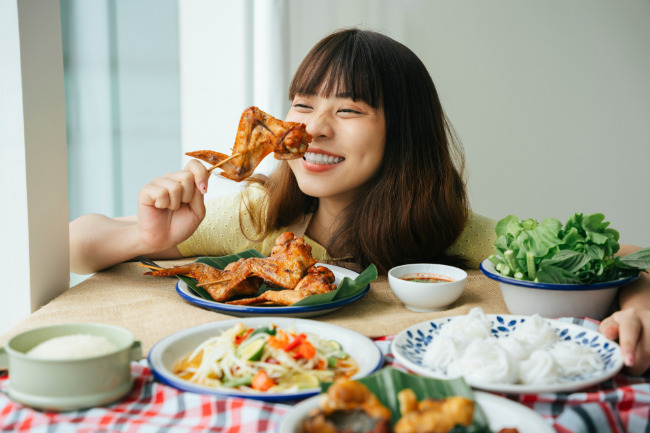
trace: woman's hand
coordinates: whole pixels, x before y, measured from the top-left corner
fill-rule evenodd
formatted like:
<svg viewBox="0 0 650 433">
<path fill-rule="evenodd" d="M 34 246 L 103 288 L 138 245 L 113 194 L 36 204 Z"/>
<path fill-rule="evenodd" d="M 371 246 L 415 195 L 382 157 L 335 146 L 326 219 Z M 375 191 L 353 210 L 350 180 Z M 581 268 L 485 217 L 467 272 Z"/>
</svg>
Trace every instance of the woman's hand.
<svg viewBox="0 0 650 433">
<path fill-rule="evenodd" d="M 628 308 L 615 313 L 601 322 L 598 330 L 608 338 L 614 340 L 618 339 L 625 365 L 627 366 L 630 374 L 636 376 L 640 376 L 650 368 L 650 310 L 634 308 Z"/>
<path fill-rule="evenodd" d="M 139 240 L 147 251 L 153 253 L 167 250 L 174 247 L 192 235 L 205 216 L 205 208 L 203 194 L 207 193 L 207 186 L 210 173 L 198 160 L 192 160 L 186 166 L 184 170 L 167 174 L 162 177 L 154 179 L 140 190 L 138 198 L 137 223 Z"/>
<path fill-rule="evenodd" d="M 70 223 L 70 268 L 72 272 L 83 274 L 93 273 L 143 254 L 150 255 L 151 258 L 177 258 L 182 257 L 176 246 L 190 236 L 197 228 L 205 215 L 203 195 L 207 190 L 208 179 L 210 174 L 200 162 L 192 160 L 183 171 L 168 174 L 160 178 L 155 179 L 141 189 L 138 200 L 138 216 L 111 218 L 96 214 L 89 214 L 78 218 Z"/>
</svg>

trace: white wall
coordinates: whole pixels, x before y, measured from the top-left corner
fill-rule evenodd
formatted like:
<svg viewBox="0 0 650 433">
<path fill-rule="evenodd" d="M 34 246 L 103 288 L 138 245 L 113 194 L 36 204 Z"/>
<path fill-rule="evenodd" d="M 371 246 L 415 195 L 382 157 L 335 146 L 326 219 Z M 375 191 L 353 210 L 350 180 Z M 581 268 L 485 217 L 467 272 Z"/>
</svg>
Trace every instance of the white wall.
<svg viewBox="0 0 650 433">
<path fill-rule="evenodd" d="M 574 212 L 602 212 L 622 234 L 622 242 L 650 246 L 650 230 L 646 223 L 650 208 L 647 197 L 650 125 L 650 2 L 639 0 L 624 2 L 593 0 L 525 2 L 510 0 L 487 2 L 476 0 L 458 1 L 320 0 L 288 0 L 268 2 L 287 11 L 288 47 L 276 46 L 274 54 L 288 55 L 290 76 L 311 47 L 322 37 L 339 28 L 358 25 L 383 32 L 408 46 L 423 60 L 434 80 L 445 108 L 463 142 L 467 156 L 471 202 L 476 211 L 498 219 L 510 214 L 541 219 L 551 216 L 563 220 Z M 236 3 L 180 0 L 182 133 L 184 149 L 230 142 L 250 88 L 244 85 L 247 71 L 240 63 L 229 61 L 245 47 L 241 23 L 247 21 L 245 8 L 253 5 L 250 0 Z M 281 87 L 287 84 L 278 79 L 275 85 Z M 235 14 L 228 8 L 242 8 Z"/>
<path fill-rule="evenodd" d="M 235 138 L 239 119 L 243 110 L 248 107 L 254 105 L 274 116 L 284 118 L 289 108 L 287 96 L 290 77 L 289 65 L 288 16 L 288 3 L 283 0 L 245 0 L 239 1 L 179 0 L 179 26 L 181 105 L 181 131 L 182 153 L 207 149 L 230 154 Z M 239 190 L 241 185 L 217 176 L 216 169 L 208 187 L 207 198 Z M 255 172 L 268 174 L 276 167 L 277 161 L 270 157 L 262 161 Z M 182 156 L 183 165 L 191 158 Z"/>
<path fill-rule="evenodd" d="M 68 288 L 69 250 L 65 110 L 59 0 L 45 0 L 37 2 L 0 1 L 0 243 L 0 274 L 6 279 L 0 289 L 0 334 Z"/>
</svg>

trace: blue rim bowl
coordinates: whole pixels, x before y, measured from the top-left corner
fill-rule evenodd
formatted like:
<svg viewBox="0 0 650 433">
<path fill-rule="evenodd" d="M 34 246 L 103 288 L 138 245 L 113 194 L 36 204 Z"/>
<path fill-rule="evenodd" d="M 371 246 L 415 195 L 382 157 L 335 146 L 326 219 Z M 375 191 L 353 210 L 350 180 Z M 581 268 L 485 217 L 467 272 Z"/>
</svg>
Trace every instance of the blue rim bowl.
<svg viewBox="0 0 650 433">
<path fill-rule="evenodd" d="M 512 278 L 501 275 L 494 269 L 494 265 L 487 259 L 480 264 L 480 269 L 484 275 L 491 279 L 504 283 L 516 286 L 526 287 L 535 289 L 550 290 L 573 291 L 585 291 L 618 288 L 636 281 L 639 277 L 639 275 L 606 282 L 591 284 L 562 284 L 540 283 Z"/>
</svg>

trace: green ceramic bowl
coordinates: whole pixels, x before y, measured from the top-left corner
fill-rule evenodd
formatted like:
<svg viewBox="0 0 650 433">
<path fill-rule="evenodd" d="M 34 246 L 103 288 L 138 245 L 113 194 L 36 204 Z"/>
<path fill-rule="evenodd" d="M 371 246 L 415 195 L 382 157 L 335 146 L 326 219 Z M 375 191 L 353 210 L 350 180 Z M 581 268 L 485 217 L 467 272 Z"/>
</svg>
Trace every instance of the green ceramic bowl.
<svg viewBox="0 0 650 433">
<path fill-rule="evenodd" d="M 118 400 L 129 392 L 133 384 L 130 372 L 130 361 L 142 358 L 140 342 L 135 342 L 132 334 L 125 329 L 107 324 L 78 323 L 56 325 L 39 328 L 24 332 L 15 336 L 8 341 L 4 349 L 0 347 L 0 369 L 8 366 L 10 378 L 8 394 L 14 401 L 39 409 L 61 411 L 67 411 L 103 405 Z M 98 356 L 78 359 L 48 360 L 28 357 L 26 353 L 37 345 L 52 338 L 74 334 L 88 334 L 104 337 L 118 349 L 114 352 Z"/>
</svg>

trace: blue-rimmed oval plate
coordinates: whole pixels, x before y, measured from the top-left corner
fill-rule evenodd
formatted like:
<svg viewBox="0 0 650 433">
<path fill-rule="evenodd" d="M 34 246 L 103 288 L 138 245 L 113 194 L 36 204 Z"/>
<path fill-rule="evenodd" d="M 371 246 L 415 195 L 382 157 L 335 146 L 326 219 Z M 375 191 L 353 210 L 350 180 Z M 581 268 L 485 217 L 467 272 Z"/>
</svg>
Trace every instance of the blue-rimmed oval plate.
<svg viewBox="0 0 650 433">
<path fill-rule="evenodd" d="M 183 299 L 195 305 L 224 314 L 239 317 L 280 316 L 298 318 L 304 318 L 318 316 L 332 312 L 344 306 L 359 300 L 367 294 L 370 288 L 369 283 L 363 291 L 351 297 L 327 303 L 309 306 L 288 306 L 284 307 L 266 306 L 261 307 L 233 305 L 207 300 L 197 294 L 183 281 L 179 280 L 176 285 L 176 291 Z M 344 277 L 348 277 L 353 280 L 360 275 L 358 273 L 341 267 L 319 263 L 315 266 L 324 266 L 330 269 L 334 273 L 336 285 L 340 285 Z"/>
<path fill-rule="evenodd" d="M 280 329 L 286 329 L 293 325 L 296 331 L 300 333 L 309 333 L 338 342 L 343 350 L 353 358 L 359 364 L 359 372 L 352 378 L 361 378 L 373 373 L 381 367 L 383 360 L 381 352 L 372 340 L 356 332 L 331 324 L 308 320 L 277 317 L 255 317 L 257 318 L 236 319 L 199 325 L 173 334 L 162 339 L 149 352 L 148 360 L 152 371 L 157 380 L 165 384 L 184 391 L 228 397 L 241 397 L 273 402 L 277 402 L 301 399 L 320 393 L 320 387 L 305 389 L 288 393 L 252 393 L 226 388 L 216 388 L 195 384 L 175 376 L 172 372 L 173 365 L 181 358 L 191 352 L 203 342 L 208 339 L 218 335 L 240 322 L 249 327 L 268 327 L 270 323 L 276 325 Z"/>
<path fill-rule="evenodd" d="M 519 394 L 528 394 L 570 392 L 600 383 L 612 377 L 620 371 L 623 366 L 623 360 L 620 348 L 615 342 L 607 339 L 600 333 L 575 324 L 561 322 L 556 320 L 544 319 L 551 324 L 562 341 L 573 341 L 581 345 L 587 346 L 599 354 L 604 366 L 601 370 L 585 375 L 576 375 L 569 377 L 562 377 L 560 383 L 545 385 L 501 384 L 483 382 L 467 381 L 472 387 L 498 393 Z M 424 322 L 410 327 L 398 334 L 392 342 L 391 349 L 396 361 L 408 369 L 418 374 L 429 377 L 445 379 L 452 378 L 445 370 L 423 366 L 422 359 L 427 347 L 437 338 L 441 329 L 455 317 L 449 317 Z M 485 315 L 492 323 L 492 334 L 498 338 L 506 337 L 523 321 L 530 319 L 530 316 L 505 315 L 489 315 Z"/>
</svg>

